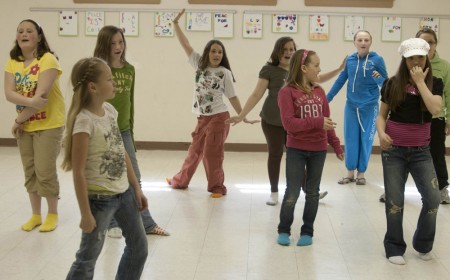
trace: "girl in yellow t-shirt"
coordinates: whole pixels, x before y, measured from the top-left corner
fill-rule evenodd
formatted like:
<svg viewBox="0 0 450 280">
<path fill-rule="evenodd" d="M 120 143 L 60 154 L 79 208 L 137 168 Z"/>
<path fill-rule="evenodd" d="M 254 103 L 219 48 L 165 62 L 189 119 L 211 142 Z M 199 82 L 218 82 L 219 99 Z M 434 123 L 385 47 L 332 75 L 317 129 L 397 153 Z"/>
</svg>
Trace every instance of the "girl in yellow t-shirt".
<svg viewBox="0 0 450 280">
<path fill-rule="evenodd" d="M 59 185 L 56 168 L 56 160 L 59 153 L 64 124 L 65 105 L 59 86 L 59 77 L 62 72 L 56 57 L 50 49 L 41 26 L 31 19 L 21 21 L 17 29 L 15 44 L 10 53 L 10 58 L 5 65 L 5 79 L 4 83 L 6 99 L 16 105 L 17 114 L 12 127 L 12 134 L 17 140 L 25 175 L 25 186 L 29 195 L 32 211 L 32 217 L 21 227 L 25 231 L 30 231 L 40 225 L 40 232 L 47 232 L 55 229 L 58 221 L 57 209 L 59 192 Z M 44 222 L 42 224 L 41 211 L 41 197 L 46 197 L 48 205 L 48 213 Z"/>
</svg>

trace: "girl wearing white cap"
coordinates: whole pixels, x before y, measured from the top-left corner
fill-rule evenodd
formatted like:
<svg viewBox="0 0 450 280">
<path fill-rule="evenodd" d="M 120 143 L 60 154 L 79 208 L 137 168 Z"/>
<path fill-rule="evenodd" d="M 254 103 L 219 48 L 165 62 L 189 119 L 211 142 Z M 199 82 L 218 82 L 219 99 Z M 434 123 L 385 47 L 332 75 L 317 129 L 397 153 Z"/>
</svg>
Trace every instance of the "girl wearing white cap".
<svg viewBox="0 0 450 280">
<path fill-rule="evenodd" d="M 442 102 L 443 84 L 442 80 L 432 76 L 431 64 L 427 55 L 430 48 L 429 44 L 424 40 L 419 38 L 413 38 L 404 41 L 399 48 L 402 59 L 396 74 L 384 82 L 381 91 L 381 103 L 380 110 L 376 125 L 382 151 L 382 159 L 384 182 L 386 197 L 385 209 L 387 222 L 387 231 L 384 238 L 384 244 L 386 256 L 392 264 L 402 265 L 406 263 L 403 255 L 406 249 L 406 244 L 403 237 L 402 221 L 403 217 L 405 183 L 410 172 L 417 188 L 422 198 L 422 207 L 412 242 L 414 249 L 419 252 L 419 257 L 423 260 L 430 260 L 435 235 L 437 211 L 440 203 L 440 194 L 429 146 L 431 121 L 432 116 L 440 112 Z"/>
</svg>

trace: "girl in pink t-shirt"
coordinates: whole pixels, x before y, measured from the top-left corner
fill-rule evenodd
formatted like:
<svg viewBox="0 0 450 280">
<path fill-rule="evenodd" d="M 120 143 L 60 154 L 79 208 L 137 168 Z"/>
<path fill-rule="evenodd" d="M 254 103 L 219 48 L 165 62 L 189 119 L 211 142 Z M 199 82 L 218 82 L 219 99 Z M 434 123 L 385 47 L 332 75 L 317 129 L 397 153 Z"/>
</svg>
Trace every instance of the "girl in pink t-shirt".
<svg viewBox="0 0 450 280">
<path fill-rule="evenodd" d="M 321 178 L 327 152 L 327 144 L 331 145 L 340 161 L 344 159 L 344 154 L 334 130 L 336 124 L 330 117 L 329 105 L 324 92 L 322 88 L 316 84 L 319 80 L 318 76 L 320 72 L 320 60 L 317 54 L 313 51 L 301 49 L 295 52 L 291 60 L 286 85 L 278 94 L 278 102 L 282 123 L 287 132 L 286 173 L 286 181 L 287 185 L 281 208 L 278 230 L 279 235 L 277 240 L 278 244 L 286 246 L 290 244 L 291 226 L 293 222 L 295 206 L 299 196 L 303 180 L 307 171 L 306 183 L 303 187 L 306 195 L 303 217 L 303 221 L 297 246 L 306 246 L 311 245 L 314 230 L 313 225 L 317 213 Z"/>
</svg>

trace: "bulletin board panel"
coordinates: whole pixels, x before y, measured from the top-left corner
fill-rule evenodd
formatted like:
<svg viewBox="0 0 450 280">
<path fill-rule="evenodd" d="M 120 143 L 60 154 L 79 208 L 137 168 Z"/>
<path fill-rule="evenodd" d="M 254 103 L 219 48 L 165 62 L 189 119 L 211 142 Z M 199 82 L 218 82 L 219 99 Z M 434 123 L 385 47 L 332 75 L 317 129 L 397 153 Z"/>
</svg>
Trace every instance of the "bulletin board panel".
<svg viewBox="0 0 450 280">
<path fill-rule="evenodd" d="M 277 0 L 188 0 L 189 5 L 190 4 L 211 4 L 232 5 L 252 5 L 271 6 L 276 6 L 277 4 Z"/>
<path fill-rule="evenodd" d="M 106 4 L 160 4 L 161 2 L 161 0 L 73 0 L 74 3 L 87 3 Z"/>
<path fill-rule="evenodd" d="M 341 7 L 371 7 L 392 8 L 394 0 L 305 0 L 305 6 L 320 6 Z"/>
</svg>

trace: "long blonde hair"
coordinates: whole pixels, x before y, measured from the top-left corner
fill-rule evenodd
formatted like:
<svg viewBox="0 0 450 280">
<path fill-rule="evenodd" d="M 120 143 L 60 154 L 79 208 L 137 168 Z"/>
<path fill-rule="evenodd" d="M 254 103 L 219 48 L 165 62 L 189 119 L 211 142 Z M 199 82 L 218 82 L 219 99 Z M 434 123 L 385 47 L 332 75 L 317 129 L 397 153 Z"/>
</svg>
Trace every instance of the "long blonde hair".
<svg viewBox="0 0 450 280">
<path fill-rule="evenodd" d="M 300 49 L 293 54 L 291 58 L 288 76 L 286 80 L 286 84 L 297 88 L 303 91 L 308 94 L 311 94 L 311 90 L 307 88 L 303 81 L 303 77 L 304 75 L 301 69 L 301 65 L 308 65 L 311 61 L 311 56 L 317 53 L 311 50 Z"/>
<path fill-rule="evenodd" d="M 61 167 L 62 165 L 63 170 L 68 171 L 72 170 L 72 136 L 75 119 L 82 109 L 87 107 L 91 101 L 91 96 L 88 91 L 88 84 L 91 82 L 97 82 L 102 70 L 101 65 L 108 65 L 103 59 L 92 57 L 90 58 L 85 58 L 80 60 L 73 66 L 71 76 L 71 81 L 74 93 L 72 98 L 72 102 L 68 112 L 65 134 L 64 135 L 64 157 Z"/>
</svg>

